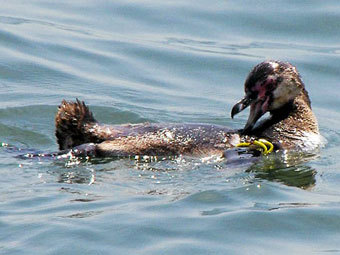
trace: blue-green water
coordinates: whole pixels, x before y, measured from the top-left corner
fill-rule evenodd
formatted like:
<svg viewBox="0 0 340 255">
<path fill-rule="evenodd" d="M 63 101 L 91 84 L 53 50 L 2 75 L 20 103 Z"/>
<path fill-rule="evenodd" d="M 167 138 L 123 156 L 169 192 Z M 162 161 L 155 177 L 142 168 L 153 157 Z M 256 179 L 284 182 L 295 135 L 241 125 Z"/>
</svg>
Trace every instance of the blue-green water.
<svg viewBox="0 0 340 255">
<path fill-rule="evenodd" d="M 256 165 L 227 165 L 223 162 L 193 158 L 179 158 L 153 162 L 139 162 L 127 159 L 89 162 L 42 160 L 22 160 L 14 157 L 15 153 L 0 147 L 0 254 L 264 254 L 316 254 L 340 253 L 340 113 L 339 87 L 340 73 L 340 1 L 157 1 L 151 0 L 129 1 L 53 1 L 49 0 L 21 1 L 3 1 L 0 10 L 0 141 L 23 148 L 33 148 L 45 151 L 57 151 L 54 133 L 54 115 L 61 100 L 79 98 L 90 105 L 97 119 L 104 123 L 173 122 L 199 122 L 221 124 L 236 128 L 243 127 L 248 113 L 243 113 L 234 120 L 229 118 L 232 105 L 243 96 L 243 82 L 251 67 L 266 59 L 277 59 L 291 62 L 297 66 L 309 91 L 322 134 L 328 142 L 318 155 L 278 155 L 264 159 Z"/>
</svg>

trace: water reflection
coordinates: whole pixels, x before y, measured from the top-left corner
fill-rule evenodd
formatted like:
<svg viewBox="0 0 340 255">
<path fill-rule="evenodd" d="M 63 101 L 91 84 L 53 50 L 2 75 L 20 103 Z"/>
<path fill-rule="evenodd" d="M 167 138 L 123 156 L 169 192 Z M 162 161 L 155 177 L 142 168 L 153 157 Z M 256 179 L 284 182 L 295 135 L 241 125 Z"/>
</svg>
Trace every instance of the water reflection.
<svg viewBox="0 0 340 255">
<path fill-rule="evenodd" d="M 179 157 L 170 159 L 148 160 L 122 159 L 118 161 L 117 159 L 95 159 L 87 161 L 80 161 L 75 165 L 70 166 L 70 164 L 64 162 L 64 167 L 58 171 L 58 183 L 64 183 L 93 184 L 96 180 L 96 172 L 117 170 L 113 167 L 117 164 L 125 169 L 133 169 L 139 177 L 143 177 L 143 179 L 154 180 L 159 184 L 163 183 L 165 185 L 170 182 L 174 183 L 174 175 L 186 175 L 185 172 L 192 172 L 189 174 L 193 178 L 193 171 L 195 171 L 197 176 L 193 179 L 201 180 L 205 178 L 210 179 L 214 174 L 224 172 L 227 178 L 231 174 L 236 174 L 234 170 L 238 168 L 240 172 L 250 173 L 254 174 L 255 179 L 262 179 L 270 181 L 279 182 L 289 186 L 292 186 L 304 189 L 312 188 L 316 183 L 315 177 L 317 172 L 314 168 L 310 167 L 307 162 L 318 157 L 318 154 L 304 153 L 287 153 L 283 152 L 260 158 L 253 158 L 235 162 L 219 161 L 206 163 L 201 160 L 191 158 Z M 135 176 L 131 176 L 131 181 L 136 181 Z M 102 167 L 108 165 L 108 169 Z"/>
<path fill-rule="evenodd" d="M 278 154 L 263 158 L 256 163 L 250 166 L 247 170 L 247 172 L 251 172 L 255 174 L 255 178 L 265 179 L 266 180 L 279 182 L 289 186 L 299 187 L 305 189 L 311 188 L 316 184 L 315 176 L 317 171 L 305 163 L 319 156 L 317 154 L 305 153 L 288 153 L 284 152 Z"/>
<path fill-rule="evenodd" d="M 209 182 L 216 177 L 218 183 L 221 178 L 230 178 L 232 175 L 238 178 L 239 173 L 252 173 L 254 178 L 283 183 L 285 185 L 297 187 L 305 189 L 311 188 L 317 183 L 315 178 L 317 171 L 308 165 L 308 162 L 318 157 L 318 153 L 286 152 L 277 153 L 262 157 L 254 157 L 250 154 L 239 155 L 236 151 L 231 150 L 224 155 L 226 159 L 210 157 L 206 158 L 198 158 L 178 156 L 179 157 L 152 157 L 112 158 L 84 158 L 72 157 L 67 159 L 63 158 L 52 162 L 52 167 L 49 172 L 53 175 L 57 175 L 57 183 L 80 184 L 86 184 L 90 185 L 96 182 L 96 172 L 110 172 L 118 169 L 133 170 L 124 172 L 124 181 L 137 182 L 141 178 L 147 181 L 151 180 L 161 186 L 182 181 L 192 183 L 196 181 L 200 183 Z M 28 158 L 40 164 L 44 163 L 47 165 L 51 163 L 52 158 L 36 157 Z M 22 153 L 22 150 L 17 151 L 6 147 L 6 152 L 18 153 Z M 123 178 L 121 173 L 119 178 Z M 164 190 L 168 187 L 162 187 Z M 186 180 L 187 176 L 190 180 Z"/>
<path fill-rule="evenodd" d="M 71 184 L 75 183 L 80 184 L 86 184 L 90 185 L 94 183 L 96 179 L 95 171 L 93 169 L 85 167 L 77 166 L 76 167 L 60 169 L 59 170 L 57 174 L 58 176 L 57 182 L 60 183 L 66 183 Z M 56 175 L 56 171 L 52 171 L 55 173 Z"/>
</svg>

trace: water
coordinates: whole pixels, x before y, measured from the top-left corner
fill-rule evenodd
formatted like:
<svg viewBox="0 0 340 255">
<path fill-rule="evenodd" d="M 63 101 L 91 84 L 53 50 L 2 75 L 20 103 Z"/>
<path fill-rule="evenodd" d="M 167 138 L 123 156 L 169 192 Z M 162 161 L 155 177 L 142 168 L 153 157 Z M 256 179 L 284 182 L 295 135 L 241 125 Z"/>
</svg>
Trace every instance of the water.
<svg viewBox="0 0 340 255">
<path fill-rule="evenodd" d="M 130 159 L 81 161 L 21 160 L 5 148 L 0 148 L 0 170 L 1 176 L 0 195 L 0 254 L 274 254 L 307 254 L 340 253 L 340 205 L 339 184 L 340 105 L 338 85 L 340 78 L 340 29 L 338 25 L 340 16 L 340 3 L 336 1 L 161 1 L 148 0 L 134 1 L 52 1 L 48 0 L 24 1 L 4 1 L 0 10 L 0 141 L 25 149 L 35 148 L 45 152 L 58 150 L 54 135 L 54 116 L 58 105 L 62 99 L 72 100 L 78 98 L 87 101 L 98 120 L 105 123 L 174 122 L 197 122 L 221 124 L 236 128 L 242 127 L 247 119 L 247 111 L 232 121 L 229 116 L 232 105 L 243 96 L 243 82 L 251 67 L 266 59 L 278 59 L 291 62 L 297 66 L 309 91 L 322 134 L 329 141 L 319 154 L 303 155 L 289 154 L 269 157 L 256 164 L 228 166 L 223 162 L 214 159 L 178 158 L 152 162 L 139 162 Z"/>
</svg>

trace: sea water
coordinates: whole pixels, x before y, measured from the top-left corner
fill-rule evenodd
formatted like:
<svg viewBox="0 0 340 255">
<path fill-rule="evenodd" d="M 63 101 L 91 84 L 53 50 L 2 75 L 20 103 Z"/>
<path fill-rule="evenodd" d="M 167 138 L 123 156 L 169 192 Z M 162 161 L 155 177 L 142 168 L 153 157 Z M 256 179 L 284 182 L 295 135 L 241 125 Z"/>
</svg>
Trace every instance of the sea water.
<svg viewBox="0 0 340 255">
<path fill-rule="evenodd" d="M 177 1 L 131 0 L 103 1 L 86 0 L 64 1 L 39 0 L 29 1 L 2 1 L 0 11 L 0 142 L 5 143 L 0 149 L 0 254 L 196 254 L 307 254 L 340 253 L 340 100 L 339 84 L 340 76 L 340 1 L 237 1 L 199 0 Z M 321 133 L 327 142 L 320 151 L 307 154 L 286 153 L 265 157 L 255 164 L 228 165 L 225 161 L 215 158 L 178 157 L 165 159 L 106 159 L 76 160 L 24 159 L 16 157 L 20 153 L 9 149 L 6 144 L 27 151 L 54 151 L 58 150 L 54 133 L 54 116 L 62 99 L 87 101 L 99 122 L 115 124 L 149 122 L 194 123 L 212 123 L 242 129 L 247 119 L 246 111 L 232 120 L 229 115 L 232 107 L 243 95 L 243 84 L 248 73 L 254 65 L 267 59 L 276 59 L 293 63 L 300 72 L 311 97 L 313 109 L 319 121 Z"/>
</svg>

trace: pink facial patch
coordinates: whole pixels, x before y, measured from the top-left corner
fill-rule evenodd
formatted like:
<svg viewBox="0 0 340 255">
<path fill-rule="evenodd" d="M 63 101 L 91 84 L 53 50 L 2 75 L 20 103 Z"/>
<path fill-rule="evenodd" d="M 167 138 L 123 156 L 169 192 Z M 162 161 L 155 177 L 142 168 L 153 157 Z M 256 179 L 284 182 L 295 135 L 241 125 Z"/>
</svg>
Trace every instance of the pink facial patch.
<svg viewBox="0 0 340 255">
<path fill-rule="evenodd" d="M 267 83 L 263 83 L 257 82 L 255 86 L 254 87 L 254 91 L 258 92 L 258 99 L 261 99 L 265 97 L 266 93 L 267 89 L 266 91 L 266 87 L 265 84 Z"/>
<path fill-rule="evenodd" d="M 271 91 L 273 87 L 274 84 L 275 86 L 275 80 L 271 78 L 270 78 L 263 82 L 257 82 L 254 87 L 254 91 L 258 92 L 258 99 L 262 99 L 266 97 L 266 93 L 267 91 Z"/>
<path fill-rule="evenodd" d="M 267 112 L 269 104 L 270 97 L 267 97 L 265 101 L 262 105 L 261 108 L 263 113 Z"/>
</svg>

